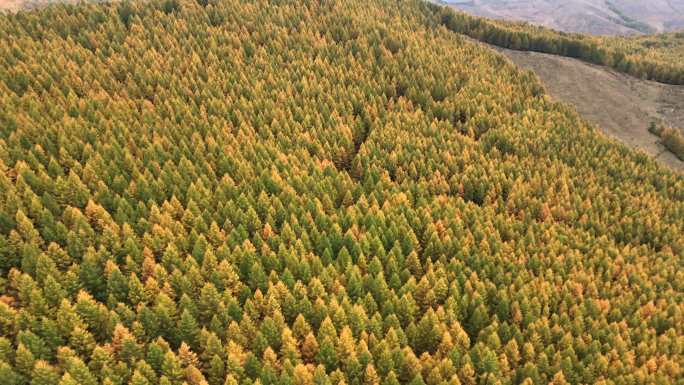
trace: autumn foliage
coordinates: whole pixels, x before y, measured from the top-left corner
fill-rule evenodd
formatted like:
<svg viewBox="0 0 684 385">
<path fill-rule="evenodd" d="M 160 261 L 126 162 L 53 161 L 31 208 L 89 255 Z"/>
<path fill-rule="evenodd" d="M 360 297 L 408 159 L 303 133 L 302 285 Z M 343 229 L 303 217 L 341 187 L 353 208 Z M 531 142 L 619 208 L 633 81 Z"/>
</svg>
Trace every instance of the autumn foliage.
<svg viewBox="0 0 684 385">
<path fill-rule="evenodd" d="M 684 179 L 643 156 L 601 136 L 570 109 L 547 98 L 538 80 L 493 52 L 443 27 L 424 1 L 156 0 L 105 4 L 60 5 L 0 17 L 0 383 L 4 385 L 200 385 L 233 385 L 682 384 L 684 373 Z"/>
<path fill-rule="evenodd" d="M 676 85 L 684 85 L 684 31 L 654 35 L 622 36 L 595 36 L 584 34 L 563 32 L 524 22 L 514 22 L 490 19 L 474 16 L 455 10 L 450 7 L 431 4 L 431 9 L 442 24 L 451 30 L 493 45 L 516 50 L 541 52 L 575 58 L 595 64 L 606 66 L 636 77 Z"/>
</svg>

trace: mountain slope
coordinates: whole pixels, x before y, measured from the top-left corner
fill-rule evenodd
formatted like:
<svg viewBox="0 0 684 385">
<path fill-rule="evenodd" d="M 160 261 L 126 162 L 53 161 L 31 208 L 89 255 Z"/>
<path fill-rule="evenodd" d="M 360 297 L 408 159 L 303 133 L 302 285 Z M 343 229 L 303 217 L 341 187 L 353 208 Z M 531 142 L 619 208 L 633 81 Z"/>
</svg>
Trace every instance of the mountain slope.
<svg viewBox="0 0 684 385">
<path fill-rule="evenodd" d="M 477 15 L 500 19 L 525 21 L 568 32 L 577 32 L 603 35 L 648 33 L 673 31 L 684 28 L 684 0 L 654 0 L 650 1 L 628 0 L 513 0 L 445 0 L 444 3 Z"/>
<path fill-rule="evenodd" d="M 662 145 L 659 138 L 647 130 L 652 122 L 661 122 L 671 127 L 684 128 L 684 87 L 669 85 L 646 81 L 612 71 L 608 68 L 589 64 L 574 59 L 534 52 L 525 52 L 492 47 L 504 54 L 522 68 L 533 70 L 540 78 L 550 95 L 558 100 L 572 104 L 582 116 L 610 136 L 616 138 L 627 145 L 641 150 L 656 158 L 663 164 L 676 170 L 684 171 L 684 163 Z"/>
<path fill-rule="evenodd" d="M 0 383 L 11 385 L 83 384 L 244 385 L 366 385 L 676 383 L 684 377 L 684 178 L 598 133 L 567 106 L 552 102 L 536 79 L 492 51 L 444 28 L 438 16 L 423 1 L 155 0 L 106 4 L 59 5 L 0 17 L 0 261 Z"/>
<path fill-rule="evenodd" d="M 634 37 L 619 37 L 615 36 L 599 37 L 577 33 L 567 33 L 524 22 L 502 21 L 474 16 L 445 6 L 429 3 L 429 8 L 433 10 L 442 24 L 451 30 L 500 47 L 524 51 L 531 51 L 554 54 L 574 58 L 578 58 L 591 63 L 607 66 L 637 77 L 677 85 L 684 85 L 684 65 L 682 61 L 684 54 L 684 32 Z"/>
</svg>

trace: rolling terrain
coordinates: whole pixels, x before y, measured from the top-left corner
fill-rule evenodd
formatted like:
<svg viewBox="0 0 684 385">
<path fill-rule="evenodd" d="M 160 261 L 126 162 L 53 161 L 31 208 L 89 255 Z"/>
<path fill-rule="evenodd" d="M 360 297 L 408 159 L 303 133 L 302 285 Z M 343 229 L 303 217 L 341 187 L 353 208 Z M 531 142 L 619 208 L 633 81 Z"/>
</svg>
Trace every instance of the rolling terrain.
<svg viewBox="0 0 684 385">
<path fill-rule="evenodd" d="M 684 52 L 684 32 L 624 37 L 620 36 L 595 36 L 577 33 L 568 33 L 530 24 L 472 16 L 443 7 L 440 12 L 442 23 L 450 29 L 486 43 L 507 56 L 520 67 L 534 70 L 554 99 L 572 104 L 582 116 L 612 137 L 657 158 L 659 162 L 679 171 L 683 169 L 682 127 L 684 127 L 684 80 L 681 63 Z M 654 127 L 671 127 L 666 136 L 657 136 L 648 129 L 653 123 Z"/>
<path fill-rule="evenodd" d="M 525 21 L 568 32 L 578 32 L 603 35 L 650 33 L 673 31 L 684 28 L 684 0 L 651 0 L 647 1 L 633 0 L 489 0 L 445 0 L 444 3 L 476 15 L 500 19 Z"/>
<path fill-rule="evenodd" d="M 643 151 L 654 157 L 663 164 L 680 171 L 684 171 L 684 163 L 661 145 L 659 138 L 648 131 L 648 127 L 651 122 L 661 122 L 672 127 L 684 128 L 684 86 L 670 85 L 638 79 L 602 66 L 590 64 L 576 59 L 535 52 L 511 50 L 492 46 L 522 68 L 533 70 L 540 79 L 551 96 L 560 101 L 567 102 L 574 106 L 581 115 L 608 135 L 632 147 Z"/>
</svg>

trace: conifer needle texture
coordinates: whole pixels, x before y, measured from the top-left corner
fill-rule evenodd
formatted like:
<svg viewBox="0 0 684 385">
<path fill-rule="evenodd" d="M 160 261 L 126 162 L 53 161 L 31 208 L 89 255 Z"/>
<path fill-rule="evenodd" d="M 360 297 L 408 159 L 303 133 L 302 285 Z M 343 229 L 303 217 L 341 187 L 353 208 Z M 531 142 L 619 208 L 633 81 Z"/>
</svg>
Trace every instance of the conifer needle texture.
<svg viewBox="0 0 684 385">
<path fill-rule="evenodd" d="M 147 385 L 240 385 L 647 384 L 682 384 L 684 359 L 684 180 L 651 160 L 604 138 L 566 106 L 549 101 L 535 76 L 519 70 L 501 56 L 448 30 L 423 1 L 367 0 L 312 1 L 156 0 L 131 3 L 60 5 L 0 17 L 0 382 L 4 385 Z"/>
</svg>

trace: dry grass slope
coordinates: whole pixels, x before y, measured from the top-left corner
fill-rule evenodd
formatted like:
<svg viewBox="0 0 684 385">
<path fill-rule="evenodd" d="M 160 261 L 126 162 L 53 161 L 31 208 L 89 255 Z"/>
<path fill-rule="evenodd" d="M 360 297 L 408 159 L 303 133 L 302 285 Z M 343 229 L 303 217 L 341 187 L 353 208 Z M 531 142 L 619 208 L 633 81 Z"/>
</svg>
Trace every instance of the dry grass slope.
<svg viewBox="0 0 684 385">
<path fill-rule="evenodd" d="M 676 86 L 641 80 L 615 71 L 608 68 L 589 64 L 575 59 L 540 53 L 516 51 L 494 47 L 522 68 L 534 71 L 544 84 L 551 96 L 558 100 L 573 104 L 581 115 L 608 135 L 630 146 L 641 150 L 657 158 L 659 162 L 676 170 L 684 171 L 684 163 L 664 147 L 660 138 L 647 130 L 651 121 L 660 121 L 671 127 L 684 127 L 684 86 Z"/>
</svg>

